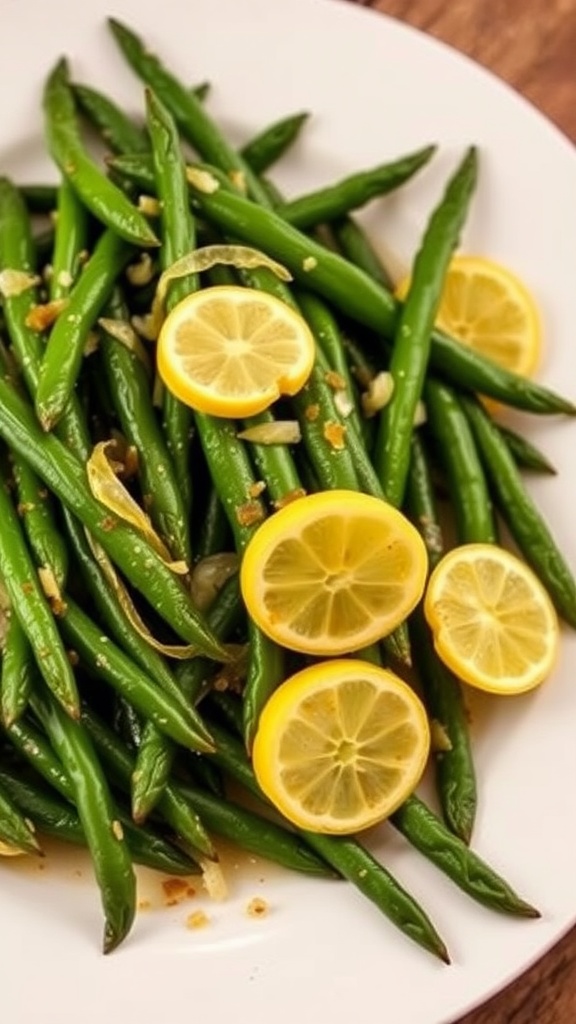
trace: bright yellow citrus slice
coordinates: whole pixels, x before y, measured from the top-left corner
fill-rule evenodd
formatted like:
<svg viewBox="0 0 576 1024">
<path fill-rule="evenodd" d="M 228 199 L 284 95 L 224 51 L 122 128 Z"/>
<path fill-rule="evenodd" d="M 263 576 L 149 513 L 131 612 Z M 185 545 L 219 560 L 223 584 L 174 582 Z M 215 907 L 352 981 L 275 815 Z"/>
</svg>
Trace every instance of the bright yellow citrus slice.
<svg viewBox="0 0 576 1024">
<path fill-rule="evenodd" d="M 543 586 L 530 568 L 513 554 L 495 545 L 487 544 L 467 544 L 455 548 L 446 554 L 431 573 L 425 596 L 424 613 L 433 633 L 436 650 L 440 657 L 464 682 L 488 692 L 510 695 L 521 693 L 537 686 L 549 675 L 555 661 L 559 638 L 559 627 L 556 612 Z"/>
<path fill-rule="evenodd" d="M 235 286 L 217 286 L 203 289 L 189 295 L 170 312 L 160 330 L 157 348 L 158 372 L 166 387 L 184 403 L 198 411 L 224 417 L 245 417 L 263 411 L 282 395 L 293 395 L 301 389 L 311 372 L 315 353 L 315 340 L 306 322 L 301 315 L 279 299 L 260 290 Z"/>
<path fill-rule="evenodd" d="M 240 584 L 248 613 L 265 634 L 287 648 L 314 655 L 338 655 L 358 650 L 392 632 L 411 612 L 423 593 L 427 569 L 427 553 L 420 534 L 403 514 L 383 500 L 355 491 L 335 490 L 317 492 L 295 500 L 264 521 L 250 540 L 241 563 Z"/>
<path fill-rule="evenodd" d="M 342 659 L 316 663 L 292 676 L 277 689 L 263 709 L 252 752 L 254 770 L 262 790 L 281 813 L 297 826 L 311 831 L 340 834 L 354 833 L 373 825 L 392 814 L 415 789 L 425 768 L 430 746 L 429 725 L 424 707 L 412 689 L 394 673 L 358 659 Z"/>
<path fill-rule="evenodd" d="M 436 322 L 438 327 L 505 368 L 525 376 L 533 375 L 540 361 L 542 344 L 542 335 L 539 311 L 533 297 L 519 278 L 504 266 L 487 258 L 463 255 L 454 257 L 448 269 Z M 396 293 L 400 299 L 405 297 L 410 282 L 407 277 L 397 286 Z"/>
</svg>

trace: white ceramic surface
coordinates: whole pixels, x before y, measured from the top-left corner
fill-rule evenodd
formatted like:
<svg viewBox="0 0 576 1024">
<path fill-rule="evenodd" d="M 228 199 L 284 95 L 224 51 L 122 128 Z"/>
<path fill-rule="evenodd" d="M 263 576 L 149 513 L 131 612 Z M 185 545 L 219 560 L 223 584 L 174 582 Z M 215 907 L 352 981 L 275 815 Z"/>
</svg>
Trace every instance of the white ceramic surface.
<svg viewBox="0 0 576 1024">
<path fill-rule="evenodd" d="M 423 902 L 449 946 L 454 965 L 444 968 L 401 936 L 347 884 L 310 881 L 243 858 L 240 868 L 230 861 L 230 899 L 212 906 L 201 894 L 185 906 L 162 908 L 158 883 L 146 877 L 141 895 L 153 905 L 140 913 L 131 939 L 107 960 L 99 954 L 100 908 L 86 862 L 49 856 L 45 867 L 0 864 L 0 954 L 3 1008 L 12 1024 L 103 1024 L 181 1024 L 190 1020 L 339 1024 L 376 1019 L 401 1024 L 447 1024 L 511 980 L 549 948 L 576 919 L 576 739 L 575 641 L 566 633 L 556 673 L 539 692 L 510 702 L 474 701 L 474 735 L 481 799 L 474 846 L 543 912 L 541 922 L 513 922 L 476 906 L 386 827 L 370 839 L 395 875 Z M 185 80 L 214 82 L 209 107 L 238 143 L 275 118 L 305 108 L 314 114 L 302 137 L 277 170 L 278 183 L 291 195 L 432 141 L 441 145 L 435 161 L 398 195 L 372 204 L 364 216 L 378 243 L 400 270 L 409 263 L 427 213 L 441 192 L 448 172 L 469 142 L 480 146 L 482 178 L 462 247 L 504 260 L 523 276 L 541 303 L 547 336 L 542 380 L 576 399 L 576 201 L 576 161 L 572 147 L 550 124 L 502 84 L 452 51 L 388 19 L 336 0 L 114 0 L 50 0 L 0 0 L 0 167 L 24 182 L 56 177 L 41 144 L 40 94 L 43 78 L 58 54 L 68 54 L 76 78 L 102 86 L 136 112 L 141 109 L 141 90 L 120 59 L 103 23 L 109 12 L 133 24 Z M 521 417 L 521 424 L 558 466 L 558 478 L 533 481 L 531 487 L 571 564 L 575 564 L 573 452 L 576 426 L 564 420 Z M 246 903 L 256 894 L 267 898 L 270 913 L 257 921 L 246 916 Z M 186 915 L 201 906 L 211 918 L 204 930 L 186 929 Z"/>
</svg>

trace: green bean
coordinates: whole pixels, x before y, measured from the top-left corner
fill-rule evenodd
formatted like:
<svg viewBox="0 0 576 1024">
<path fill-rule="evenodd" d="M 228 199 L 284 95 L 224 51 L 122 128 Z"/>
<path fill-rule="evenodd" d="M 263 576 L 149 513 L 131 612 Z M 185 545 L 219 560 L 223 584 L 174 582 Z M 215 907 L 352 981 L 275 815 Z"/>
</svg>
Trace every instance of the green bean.
<svg viewBox="0 0 576 1024">
<path fill-rule="evenodd" d="M 461 543 L 496 543 L 497 534 L 489 491 L 482 463 L 479 456 L 471 429 L 458 397 L 451 388 L 435 380 L 429 380 L 425 388 L 425 400 L 428 417 L 427 421 L 436 445 L 441 463 L 446 473 L 451 502 L 456 516 L 457 540 Z"/>
<path fill-rule="evenodd" d="M 44 430 L 51 430 L 61 417 L 74 390 L 80 370 L 88 335 L 101 311 L 110 297 L 118 276 L 128 261 L 133 251 L 130 246 L 109 229 L 101 235 L 87 264 L 72 291 L 64 314 L 58 318 L 51 332 L 42 361 L 35 401 L 38 417 Z"/>
<path fill-rule="evenodd" d="M 101 630 L 78 606 L 67 594 L 65 608 L 59 620 L 62 633 L 78 654 L 81 663 L 129 701 L 135 709 L 155 723 L 158 728 L 179 743 L 192 749 L 209 750 L 211 745 L 206 729 L 198 715 L 182 695 L 178 686 L 174 684 L 170 690 L 160 690 L 151 678 L 104 634 Z"/>
<path fill-rule="evenodd" d="M 176 750 L 174 744 L 149 721 L 144 727 L 136 758 L 136 763 L 132 779 L 131 801 L 133 818 L 137 823 L 146 820 L 163 793 L 170 774 Z M 237 578 L 231 578 L 219 593 L 207 614 L 207 621 L 215 636 L 225 641 L 237 623 L 241 604 Z M 200 657 L 179 664 L 175 672 L 177 683 L 185 699 L 192 706 L 196 704 L 203 682 L 210 672 L 209 663 Z"/>
<path fill-rule="evenodd" d="M 555 475 L 557 471 L 545 455 L 532 443 L 524 436 L 519 434 L 509 427 L 498 423 L 499 432 L 504 438 L 517 465 L 522 469 L 526 469 L 541 473 Z"/>
<path fill-rule="evenodd" d="M 249 650 L 248 673 L 243 692 L 243 731 L 247 750 L 251 751 L 261 712 L 273 692 L 286 679 L 285 652 L 249 620 Z"/>
<path fill-rule="evenodd" d="M 86 837 L 78 814 L 72 807 L 63 803 L 47 793 L 41 792 L 31 784 L 2 769 L 0 773 L 0 784 L 5 788 L 21 811 L 34 823 L 41 833 L 75 845 L 86 846 Z M 118 816 L 133 862 L 173 876 L 187 876 L 197 871 L 198 867 L 185 853 L 153 831 L 132 826 L 124 814 L 120 811 Z"/>
<path fill-rule="evenodd" d="M 271 502 L 279 508 L 284 502 L 303 490 L 289 446 L 283 443 L 270 445 L 250 441 L 248 450 L 257 469 L 266 485 L 266 494 Z M 244 421 L 243 430 L 256 426 L 260 426 L 274 423 L 276 419 L 272 411 L 267 410 Z"/>
<path fill-rule="evenodd" d="M 181 494 L 172 461 L 152 403 L 150 383 L 146 368 L 138 354 L 130 350 L 103 328 L 101 332 L 100 350 L 109 392 L 124 435 L 138 453 L 138 471 L 142 486 L 144 506 L 175 559 L 182 559 L 189 565 L 192 557 L 188 526 L 188 511 Z M 127 309 L 118 297 L 107 311 L 119 320 L 128 320 Z"/>
<path fill-rule="evenodd" d="M 366 233 L 357 221 L 351 217 L 346 217 L 330 225 L 342 253 L 348 261 L 364 271 L 375 281 L 389 291 L 393 290 L 394 284 L 378 252 L 376 251 Z"/>
<path fill-rule="evenodd" d="M 30 213 L 38 214 L 49 213 L 53 212 L 56 208 L 57 202 L 57 187 L 51 184 L 27 184 L 19 186 L 19 191 Z"/>
<path fill-rule="evenodd" d="M 129 153 L 149 150 L 149 140 L 145 131 L 139 126 L 110 98 L 98 90 L 84 84 L 72 83 L 73 93 L 82 111 L 99 132 L 105 142 L 114 153 Z"/>
<path fill-rule="evenodd" d="M 388 917 L 403 932 L 416 942 L 445 961 L 449 962 L 446 948 L 427 916 L 414 900 L 376 860 L 355 839 L 316 834 L 303 830 L 298 833 L 305 844 L 313 850 L 322 861 L 332 866 L 337 873 L 350 881 Z M 240 783 L 257 796 L 263 799 L 254 774 L 241 743 L 229 735 L 225 730 L 213 725 L 216 742 L 215 760 Z"/>
<path fill-rule="evenodd" d="M 26 633 L 16 615 L 10 614 L 7 619 L 5 634 L 3 639 L 0 684 L 0 693 L 1 697 L 0 712 L 2 721 L 7 726 L 18 720 L 26 709 L 31 691 L 34 663 L 33 653 Z"/>
<path fill-rule="evenodd" d="M 230 534 L 229 523 L 217 490 L 210 481 L 206 502 L 198 526 L 198 535 L 194 545 L 196 557 L 198 561 L 215 552 L 226 550 L 230 543 Z"/>
<path fill-rule="evenodd" d="M 13 801 L 0 780 L 0 841 L 25 853 L 36 854 L 41 853 L 41 848 L 35 836 L 33 826 L 18 808 Z"/>
<path fill-rule="evenodd" d="M 383 286 L 370 279 L 365 272 L 311 239 L 283 220 L 279 215 L 256 204 L 236 193 L 220 188 L 209 194 L 191 184 L 192 204 L 221 229 L 263 250 L 286 266 L 304 287 L 316 291 L 347 316 L 389 338 L 393 335 L 401 306 Z M 575 414 L 576 408 L 569 400 L 526 378 L 505 370 L 442 332 L 434 330 L 432 334 L 431 364 L 442 376 L 456 384 L 495 398 L 505 403 L 537 413 L 561 412 Z M 146 163 L 139 158 L 129 166 L 142 168 Z M 119 159 L 118 164 L 126 169 L 130 162 Z"/>
<path fill-rule="evenodd" d="M 465 704 L 461 684 L 436 657 L 429 629 L 419 608 L 410 617 L 409 629 L 413 642 L 411 646 L 429 716 L 438 731 L 435 755 L 436 784 L 443 815 L 450 829 L 467 843 L 471 840 L 477 805 L 476 778 Z M 422 534 L 427 550 L 430 569 L 436 567 L 444 552 L 444 543 L 433 488 L 427 450 L 418 432 L 413 432 L 406 504 L 409 515 Z"/>
<path fill-rule="evenodd" d="M 299 135 L 309 117 L 308 112 L 302 112 L 279 120 L 270 125 L 249 140 L 240 151 L 240 155 L 255 175 L 263 175 L 285 153 Z"/>
<path fill-rule="evenodd" d="M 87 152 L 81 139 L 73 95 L 69 80 L 67 65 L 64 60 L 59 60 L 47 78 L 44 89 L 43 102 L 45 121 L 45 136 L 49 151 L 64 177 L 68 180 L 89 210 L 108 227 L 128 242 L 142 246 L 156 246 L 157 238 L 142 214 L 136 209 L 119 188 L 103 174 Z"/>
<path fill-rule="evenodd" d="M 79 713 L 79 699 L 73 670 L 61 640 L 48 602 L 43 592 L 15 510 L 7 491 L 7 480 L 0 475 L 0 519 L 2 526 L 0 533 L 0 575 L 3 580 L 10 599 L 13 614 L 17 616 L 30 644 L 35 660 L 43 679 L 70 716 L 77 717 Z"/>
<path fill-rule="evenodd" d="M 210 830 L 214 833 L 234 842 L 247 851 L 294 870 L 315 876 L 325 877 L 331 873 L 322 860 L 314 856 L 294 834 L 268 818 L 253 811 L 227 800 L 223 800 L 196 786 L 186 783 L 178 786 L 181 795 L 195 806 Z"/>
<path fill-rule="evenodd" d="M 68 801 L 74 802 L 74 790 L 68 775 L 45 734 L 30 720 L 30 716 L 25 716 L 9 726 L 4 724 L 6 734 L 11 744 L 24 760 L 29 765 L 54 789 Z"/>
<path fill-rule="evenodd" d="M 183 800 L 174 786 L 168 782 L 158 802 L 158 812 L 180 838 L 186 842 L 191 856 L 214 858 L 215 854 L 211 840 L 195 808 Z M 134 758 L 114 732 L 92 711 L 84 706 L 82 720 L 97 748 L 102 759 L 111 769 L 124 789 L 129 790 L 135 769 Z"/>
<path fill-rule="evenodd" d="M 114 18 L 109 18 L 108 23 L 114 37 L 128 63 L 138 76 L 153 90 L 175 119 L 184 138 L 198 151 L 202 158 L 215 164 L 226 172 L 238 172 L 243 175 L 249 193 L 259 201 L 266 202 L 265 192 L 261 187 L 257 177 L 246 163 L 230 145 L 212 121 L 195 95 L 184 85 L 179 82 L 154 54 L 149 52 L 139 37 L 127 27 Z"/>
<path fill-rule="evenodd" d="M 185 166 L 176 125 L 172 117 L 154 94 L 147 91 L 147 125 L 151 141 L 155 183 L 161 205 L 162 241 L 160 256 L 164 270 L 196 247 L 196 231 L 189 205 Z M 189 516 L 192 505 L 192 477 L 189 464 L 192 415 L 189 408 L 166 389 L 163 399 L 163 425 L 168 447 L 174 463 L 175 471 L 183 502 Z M 170 282 L 166 304 L 169 310 L 199 286 L 196 274 Z"/>
<path fill-rule="evenodd" d="M 511 534 L 527 562 L 534 570 L 547 590 L 560 615 L 571 625 L 576 627 L 576 581 L 547 524 L 527 490 L 506 441 L 478 401 L 471 397 L 463 396 L 461 400 L 470 423 L 488 476 L 498 510 L 506 522 Z"/>
<path fill-rule="evenodd" d="M 417 404 L 421 397 L 428 366 L 432 331 L 449 262 L 457 245 L 476 183 L 477 161 L 475 149 L 470 149 L 447 185 L 444 195 L 430 217 L 413 266 L 411 284 L 396 327 L 389 369 L 394 383 L 393 394 L 381 413 L 374 457 L 375 466 L 389 502 L 398 507 L 402 506 L 410 460 L 410 443 Z"/>
<path fill-rule="evenodd" d="M 25 458 L 52 491 L 82 521 L 117 565 L 182 639 L 197 645 L 199 651 L 219 660 L 227 658 L 225 653 L 208 631 L 182 586 L 148 543 L 131 528 L 103 508 L 90 492 L 83 467 L 55 436 L 42 431 L 31 409 L 16 393 L 10 383 L 0 377 L 0 434 L 12 448 Z"/>
<path fill-rule="evenodd" d="M 355 173 L 332 185 L 288 201 L 278 208 L 278 213 L 291 224 L 301 230 L 308 230 L 320 224 L 338 219 L 363 206 L 376 197 L 384 195 L 398 188 L 413 177 L 431 158 L 436 150 L 436 146 L 429 146 L 418 151 L 365 171 Z"/>
<path fill-rule="evenodd" d="M 88 734 L 81 723 L 74 722 L 62 713 L 55 701 L 46 696 L 33 696 L 33 706 L 55 750 L 70 778 L 74 792 L 74 799 L 90 851 L 95 873 L 100 890 L 105 919 L 103 951 L 109 953 L 120 944 L 130 930 L 134 919 L 136 907 L 136 881 L 130 856 L 115 806 L 104 775 Z"/>
<path fill-rule="evenodd" d="M 56 585 L 62 587 L 67 574 L 68 558 L 68 551 L 60 529 L 55 523 L 53 507 L 48 493 L 24 459 L 15 454 L 12 458 L 13 477 L 16 486 L 17 508 L 32 553 L 39 568 L 50 570 Z"/>
<path fill-rule="evenodd" d="M 391 822 L 408 840 L 417 849 L 449 877 L 467 894 L 485 906 L 500 912 L 526 918 L 539 918 L 541 913 L 518 896 L 505 880 L 501 877 L 460 839 L 451 833 L 418 797 L 412 795 L 391 818 Z"/>
<path fill-rule="evenodd" d="M 303 443 L 320 485 L 324 490 L 340 488 L 358 490 L 358 479 L 355 466 L 347 442 L 347 429 L 345 419 L 338 411 L 334 402 L 334 395 L 326 381 L 326 367 L 317 355 L 315 364 L 306 384 L 291 400 L 300 425 Z"/>
<path fill-rule="evenodd" d="M 340 381 L 335 384 L 334 389 L 347 403 L 346 412 L 347 422 L 353 424 L 358 435 L 362 436 L 362 426 L 356 396 L 356 390 L 350 372 L 342 335 L 338 324 L 330 309 L 316 296 L 309 292 L 299 292 L 298 303 L 322 351 L 333 376 L 339 377 Z"/>
<path fill-rule="evenodd" d="M 51 301 L 67 298 L 74 282 L 78 277 L 86 252 L 88 221 L 86 208 L 81 201 L 68 181 L 64 178 L 58 190 L 56 217 L 56 226 L 51 263 L 51 272 L 49 280 L 49 293 Z"/>
</svg>

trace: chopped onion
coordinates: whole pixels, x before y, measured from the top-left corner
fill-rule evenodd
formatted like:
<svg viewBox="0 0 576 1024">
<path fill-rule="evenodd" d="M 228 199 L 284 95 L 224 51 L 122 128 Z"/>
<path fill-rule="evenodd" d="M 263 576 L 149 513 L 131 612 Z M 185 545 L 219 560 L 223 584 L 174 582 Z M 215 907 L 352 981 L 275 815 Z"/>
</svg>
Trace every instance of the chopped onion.
<svg viewBox="0 0 576 1024">
<path fill-rule="evenodd" d="M 149 371 L 151 368 L 151 364 L 146 350 L 142 344 L 139 335 L 129 321 L 112 318 L 101 317 L 98 321 L 98 325 L 111 337 L 122 344 L 130 351 L 135 354 L 146 367 Z"/>
<path fill-rule="evenodd" d="M 191 577 L 190 585 L 191 595 L 197 608 L 202 612 L 209 607 L 218 593 L 230 577 L 237 573 L 239 566 L 239 558 L 236 552 L 222 552 L 202 558 L 194 568 Z"/>
<path fill-rule="evenodd" d="M 89 485 L 94 496 L 108 509 L 124 521 L 129 523 L 137 529 L 171 570 L 179 574 L 187 574 L 188 568 L 183 561 L 173 561 L 168 549 L 153 527 L 149 517 L 136 502 L 118 478 L 107 453 L 109 449 L 115 447 L 115 441 L 98 442 L 94 448 L 86 466 Z"/>
<path fill-rule="evenodd" d="M 34 274 L 24 271 L 7 268 L 0 272 L 0 293 L 5 298 L 10 298 L 15 297 L 38 284 L 40 280 L 38 276 Z"/>
<path fill-rule="evenodd" d="M 276 420 L 265 423 L 254 425 L 238 433 L 237 437 L 242 440 L 266 445 L 298 443 L 301 439 L 301 432 L 299 423 L 295 420 Z"/>
<path fill-rule="evenodd" d="M 199 191 L 205 194 L 212 194 L 220 188 L 220 183 L 216 177 L 208 171 L 194 166 L 186 166 L 186 178 L 189 184 L 190 184 Z"/>
<path fill-rule="evenodd" d="M 209 896 L 216 901 L 222 901 L 226 899 L 228 895 L 228 887 L 221 867 L 217 861 L 201 858 L 199 863 L 202 870 L 202 877 L 204 886 Z"/>
<path fill-rule="evenodd" d="M 385 407 L 391 399 L 394 388 L 394 380 L 391 373 L 387 371 L 381 371 L 369 381 L 367 391 L 362 393 L 361 400 L 364 413 L 367 418 L 373 417 Z"/>
</svg>

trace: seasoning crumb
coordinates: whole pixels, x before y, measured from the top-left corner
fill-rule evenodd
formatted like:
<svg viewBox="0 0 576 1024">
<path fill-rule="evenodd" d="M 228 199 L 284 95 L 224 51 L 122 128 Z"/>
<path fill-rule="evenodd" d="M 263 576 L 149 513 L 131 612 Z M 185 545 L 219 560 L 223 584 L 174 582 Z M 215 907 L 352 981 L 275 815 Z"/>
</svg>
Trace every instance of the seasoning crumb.
<svg viewBox="0 0 576 1024">
<path fill-rule="evenodd" d="M 318 265 L 318 261 L 314 256 L 309 256 L 304 259 L 302 263 L 302 268 L 305 272 L 309 272 L 313 270 Z"/>
<path fill-rule="evenodd" d="M 324 427 L 323 434 L 324 437 L 335 451 L 339 451 L 345 449 L 345 441 L 346 427 L 342 424 L 332 421 L 327 421 Z"/>
<path fill-rule="evenodd" d="M 201 192 L 208 194 L 212 194 L 220 188 L 220 185 L 217 178 L 209 172 L 189 165 L 186 169 L 186 176 L 188 183 Z"/>
<path fill-rule="evenodd" d="M 252 498 L 257 498 L 261 494 L 262 494 L 266 487 L 266 482 L 261 480 L 256 482 L 250 487 L 249 492 L 249 496 Z"/>
<path fill-rule="evenodd" d="M 295 488 L 282 496 L 282 497 L 273 502 L 275 509 L 280 509 L 300 498 L 306 495 L 306 492 L 304 488 Z"/>
<path fill-rule="evenodd" d="M 245 503 L 237 507 L 235 511 L 238 522 L 242 526 L 250 526 L 260 522 L 264 519 L 264 511 L 260 502 L 253 500 Z"/>
<path fill-rule="evenodd" d="M 310 422 L 314 422 L 318 419 L 320 412 L 320 406 L 315 403 L 306 407 L 305 414 L 306 419 Z"/>
<path fill-rule="evenodd" d="M 247 904 L 246 911 L 247 915 L 252 918 L 260 918 L 266 916 L 269 911 L 269 906 L 266 900 L 265 900 L 260 897 L 255 897 Z"/>
<path fill-rule="evenodd" d="M 59 315 L 67 304 L 67 299 L 60 299 L 38 304 L 31 308 L 25 319 L 25 325 L 35 331 L 41 332 L 46 330 L 52 326 Z"/>
<path fill-rule="evenodd" d="M 137 209 L 146 216 L 153 217 L 158 217 L 161 212 L 161 205 L 156 197 L 148 195 L 139 195 Z"/>
<path fill-rule="evenodd" d="M 325 373 L 325 380 L 332 389 L 336 391 L 342 390 L 346 388 L 346 381 L 341 374 L 334 370 L 330 370 Z"/>
<path fill-rule="evenodd" d="M 141 899 L 138 904 L 138 910 L 142 911 L 150 910 L 152 905 L 150 899 Z"/>
<path fill-rule="evenodd" d="M 198 910 L 187 916 L 186 921 L 186 927 L 191 930 L 194 930 L 202 928 L 208 925 L 210 920 L 207 914 L 203 910 Z"/>
<path fill-rule="evenodd" d="M 185 900 L 191 898 L 195 895 L 195 891 L 190 885 L 188 881 L 184 878 L 171 877 L 166 879 L 162 882 L 162 888 L 164 895 L 165 906 L 174 906 L 178 905 Z"/>
</svg>

